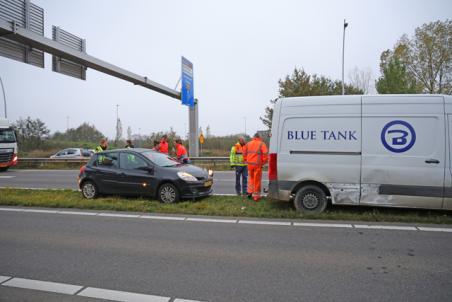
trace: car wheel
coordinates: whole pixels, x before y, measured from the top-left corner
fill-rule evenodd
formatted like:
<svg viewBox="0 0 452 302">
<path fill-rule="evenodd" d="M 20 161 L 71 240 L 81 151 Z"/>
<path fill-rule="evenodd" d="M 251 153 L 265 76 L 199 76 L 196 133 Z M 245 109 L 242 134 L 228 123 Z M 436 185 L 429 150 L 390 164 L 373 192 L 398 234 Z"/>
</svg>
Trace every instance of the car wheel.
<svg viewBox="0 0 452 302">
<path fill-rule="evenodd" d="M 325 192 L 319 187 L 314 185 L 307 185 L 298 190 L 295 196 L 294 203 L 295 207 L 299 212 L 312 213 L 320 213 L 326 210 L 327 205 L 327 201 Z"/>
<path fill-rule="evenodd" d="M 6 172 L 7 171 L 9 167 L 2 167 L 1 169 L 0 167 L 0 172 Z"/>
<path fill-rule="evenodd" d="M 165 203 L 174 203 L 178 201 L 179 199 L 179 194 L 178 190 L 175 185 L 174 185 L 170 183 L 164 183 L 159 187 L 158 194 L 158 198 L 160 202 Z"/>
<path fill-rule="evenodd" d="M 89 199 L 93 199 L 97 197 L 98 195 L 98 191 L 96 185 L 91 181 L 84 181 L 81 187 L 81 191 L 84 198 Z"/>
</svg>

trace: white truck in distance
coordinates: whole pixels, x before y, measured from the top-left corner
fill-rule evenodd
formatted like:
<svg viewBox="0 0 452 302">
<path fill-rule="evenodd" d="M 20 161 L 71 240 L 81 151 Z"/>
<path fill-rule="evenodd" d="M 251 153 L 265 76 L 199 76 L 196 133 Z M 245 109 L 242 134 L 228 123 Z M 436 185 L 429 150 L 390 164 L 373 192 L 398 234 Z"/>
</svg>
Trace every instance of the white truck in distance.
<svg viewBox="0 0 452 302">
<path fill-rule="evenodd" d="M 18 151 L 17 142 L 16 138 L 15 133 L 8 121 L 8 120 L 0 118 L 0 171 L 6 171 L 9 167 L 17 165 L 17 155 Z"/>
<path fill-rule="evenodd" d="M 441 95 L 389 95 L 357 96 L 332 96 L 281 98 L 275 104 L 271 131 L 269 173 L 269 196 L 274 199 L 293 201 L 297 210 L 308 212 L 324 212 L 329 200 L 331 204 L 404 207 L 452 210 L 452 165 L 451 161 L 452 137 L 452 97 Z"/>
</svg>

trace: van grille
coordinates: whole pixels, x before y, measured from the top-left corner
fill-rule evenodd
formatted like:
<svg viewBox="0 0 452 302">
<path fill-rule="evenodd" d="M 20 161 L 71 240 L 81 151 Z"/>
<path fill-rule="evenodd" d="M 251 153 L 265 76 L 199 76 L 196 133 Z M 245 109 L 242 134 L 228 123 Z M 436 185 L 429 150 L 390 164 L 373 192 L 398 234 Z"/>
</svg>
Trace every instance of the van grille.
<svg viewBox="0 0 452 302">
<path fill-rule="evenodd" d="M 1 153 L 0 151 L 0 163 L 10 162 L 13 158 L 13 153 L 11 152 L 5 153 Z"/>
</svg>

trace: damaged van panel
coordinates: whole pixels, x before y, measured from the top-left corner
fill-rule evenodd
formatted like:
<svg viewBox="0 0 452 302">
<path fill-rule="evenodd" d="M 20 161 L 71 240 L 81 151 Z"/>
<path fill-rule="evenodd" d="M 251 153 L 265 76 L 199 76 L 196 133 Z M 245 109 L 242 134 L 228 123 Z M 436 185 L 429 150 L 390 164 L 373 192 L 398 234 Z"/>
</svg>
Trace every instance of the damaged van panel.
<svg viewBox="0 0 452 302">
<path fill-rule="evenodd" d="M 359 184 L 348 184 L 332 183 L 328 183 L 327 186 L 331 194 L 332 198 L 332 204 L 345 204 L 358 205 L 360 198 L 360 188 Z"/>
<path fill-rule="evenodd" d="M 375 205 L 394 204 L 395 200 L 394 201 L 395 197 L 394 195 L 380 195 L 380 185 L 378 184 L 362 184 L 361 187 L 361 203 L 364 204 Z"/>
</svg>

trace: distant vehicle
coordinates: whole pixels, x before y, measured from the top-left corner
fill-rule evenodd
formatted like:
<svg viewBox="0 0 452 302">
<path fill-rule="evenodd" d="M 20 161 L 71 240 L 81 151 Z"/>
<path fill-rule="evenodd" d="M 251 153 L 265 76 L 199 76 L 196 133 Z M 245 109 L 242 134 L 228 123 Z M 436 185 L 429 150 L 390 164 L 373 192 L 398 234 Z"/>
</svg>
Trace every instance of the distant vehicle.
<svg viewBox="0 0 452 302">
<path fill-rule="evenodd" d="M 0 119 L 0 172 L 8 170 L 9 167 L 17 165 L 18 157 L 17 158 L 18 151 L 17 142 L 15 133 L 7 119 Z"/>
<path fill-rule="evenodd" d="M 212 195 L 213 172 L 190 164 L 183 164 L 161 153 L 148 149 L 135 148 L 133 149 L 120 149 L 96 153 L 91 158 L 87 165 L 81 167 L 78 179 L 78 184 L 83 196 L 89 200 L 101 194 L 136 195 L 155 197 L 164 203 L 174 203 L 181 199 L 192 199 Z"/>
<path fill-rule="evenodd" d="M 82 159 L 87 157 L 91 157 L 94 153 L 94 150 L 89 149 L 75 148 L 69 148 L 60 151 L 50 157 L 50 158 L 59 159 Z"/>
<path fill-rule="evenodd" d="M 329 202 L 340 205 L 358 205 L 442 209 L 452 210 L 452 97 L 441 95 L 378 95 L 376 96 L 337 96 L 281 98 L 274 106 L 269 158 L 269 197 L 281 200 L 293 200 L 295 206 L 298 210 L 308 212 L 323 212 Z"/>
</svg>

